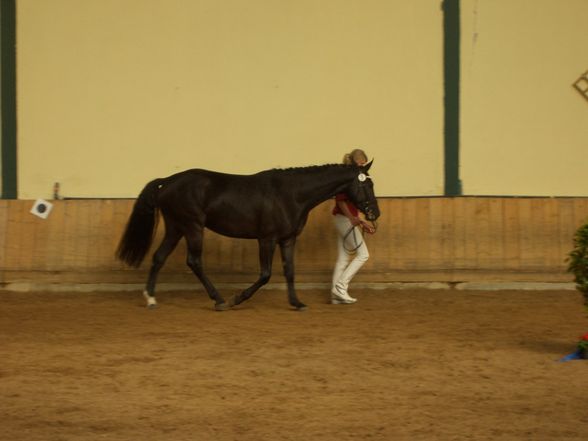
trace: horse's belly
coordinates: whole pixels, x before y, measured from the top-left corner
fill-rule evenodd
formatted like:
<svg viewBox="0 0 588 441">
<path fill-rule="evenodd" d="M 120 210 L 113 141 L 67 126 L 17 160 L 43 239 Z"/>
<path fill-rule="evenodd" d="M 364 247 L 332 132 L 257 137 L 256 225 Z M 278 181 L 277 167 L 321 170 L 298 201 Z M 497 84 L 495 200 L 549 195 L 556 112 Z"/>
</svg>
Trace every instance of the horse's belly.
<svg viewBox="0 0 588 441">
<path fill-rule="evenodd" d="M 234 238 L 249 239 L 255 239 L 259 237 L 256 234 L 252 234 L 249 232 L 238 231 L 233 229 L 224 229 L 213 227 L 206 225 L 206 228 L 218 234 L 225 236 Z"/>
<path fill-rule="evenodd" d="M 213 216 L 208 216 L 205 225 L 205 227 L 218 234 L 230 237 L 252 239 L 260 237 L 259 226 L 254 222 L 245 218 L 237 219 L 238 218 L 231 219 L 223 218 L 225 219 L 220 219 Z"/>
</svg>

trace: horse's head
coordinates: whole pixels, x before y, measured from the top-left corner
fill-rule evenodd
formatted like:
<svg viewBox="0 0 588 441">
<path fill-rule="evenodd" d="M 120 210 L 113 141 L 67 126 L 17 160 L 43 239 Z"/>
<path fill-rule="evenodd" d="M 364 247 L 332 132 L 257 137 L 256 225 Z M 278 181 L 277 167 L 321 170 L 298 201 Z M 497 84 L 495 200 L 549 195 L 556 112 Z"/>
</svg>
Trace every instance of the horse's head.
<svg viewBox="0 0 588 441">
<path fill-rule="evenodd" d="M 371 177 L 368 172 L 373 162 L 373 160 L 364 165 L 356 167 L 357 171 L 357 174 L 347 189 L 347 194 L 356 207 L 363 213 L 364 213 L 368 221 L 375 221 L 380 215 L 378 204 L 374 192 L 374 186 Z"/>
</svg>

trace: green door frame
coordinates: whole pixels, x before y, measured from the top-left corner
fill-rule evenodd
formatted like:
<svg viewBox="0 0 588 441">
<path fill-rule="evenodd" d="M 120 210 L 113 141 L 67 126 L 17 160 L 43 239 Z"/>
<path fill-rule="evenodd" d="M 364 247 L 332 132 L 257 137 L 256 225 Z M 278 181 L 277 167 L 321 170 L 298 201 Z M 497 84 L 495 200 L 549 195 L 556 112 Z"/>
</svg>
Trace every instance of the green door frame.
<svg viewBox="0 0 588 441">
<path fill-rule="evenodd" d="M 460 70 L 460 0 L 444 0 L 442 5 L 444 18 L 443 23 L 444 41 L 443 45 L 444 75 L 444 196 L 457 196 L 462 194 L 462 187 L 460 177 Z"/>
<path fill-rule="evenodd" d="M 17 157 L 16 134 L 17 127 L 16 114 L 16 21 L 15 0 L 0 0 L 0 39 L 0 56 L 1 66 L 0 70 L 1 116 L 1 162 L 2 184 L 2 199 L 17 199 Z"/>
</svg>

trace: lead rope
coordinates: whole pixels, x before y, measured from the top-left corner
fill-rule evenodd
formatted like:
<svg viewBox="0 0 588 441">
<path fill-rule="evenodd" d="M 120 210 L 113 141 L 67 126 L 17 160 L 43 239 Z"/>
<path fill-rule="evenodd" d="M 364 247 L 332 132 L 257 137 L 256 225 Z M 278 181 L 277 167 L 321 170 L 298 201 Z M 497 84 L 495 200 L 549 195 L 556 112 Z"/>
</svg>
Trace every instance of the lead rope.
<svg viewBox="0 0 588 441">
<path fill-rule="evenodd" d="M 360 233 L 361 241 L 358 245 L 356 231 L 356 226 L 352 225 L 351 227 L 344 236 L 343 239 L 343 245 L 344 249 L 347 254 L 353 254 L 363 243 L 363 234 L 362 232 Z M 347 248 L 346 244 L 347 242 L 347 238 L 351 235 L 349 234 L 353 234 L 353 240 L 356 245 L 354 248 Z"/>
<path fill-rule="evenodd" d="M 347 254 L 352 254 L 356 252 L 359 247 L 363 244 L 364 240 L 363 228 L 360 227 L 360 231 L 359 235 L 362 241 L 358 243 L 356 231 L 356 226 L 352 225 L 350 229 L 346 233 L 343 238 L 343 248 Z M 347 248 L 346 243 L 348 237 L 353 233 L 353 240 L 356 246 L 352 248 Z M 371 222 L 374 228 L 374 233 L 377 229 L 377 222 Z"/>
</svg>

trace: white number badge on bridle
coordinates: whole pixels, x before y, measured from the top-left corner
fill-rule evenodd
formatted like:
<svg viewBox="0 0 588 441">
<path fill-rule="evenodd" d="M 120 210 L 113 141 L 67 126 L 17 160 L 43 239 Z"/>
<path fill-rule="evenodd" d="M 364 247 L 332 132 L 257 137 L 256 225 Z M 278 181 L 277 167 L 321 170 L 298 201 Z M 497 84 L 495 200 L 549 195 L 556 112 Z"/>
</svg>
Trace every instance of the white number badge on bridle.
<svg viewBox="0 0 588 441">
<path fill-rule="evenodd" d="M 358 180 L 361 182 L 362 182 L 366 181 L 367 177 L 366 174 L 362 173 L 361 172 L 358 176 Z"/>
</svg>

